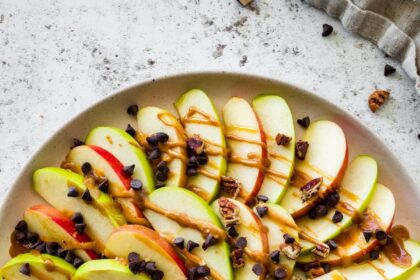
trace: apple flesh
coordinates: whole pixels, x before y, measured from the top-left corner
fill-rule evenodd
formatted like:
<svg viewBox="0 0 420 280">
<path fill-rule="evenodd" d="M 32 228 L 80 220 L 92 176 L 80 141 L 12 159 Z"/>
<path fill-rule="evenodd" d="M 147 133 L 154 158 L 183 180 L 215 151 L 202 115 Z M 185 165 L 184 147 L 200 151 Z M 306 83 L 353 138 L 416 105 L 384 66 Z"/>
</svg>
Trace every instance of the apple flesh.
<svg viewBox="0 0 420 280">
<path fill-rule="evenodd" d="M 268 197 L 270 202 L 278 203 L 284 195 L 293 172 L 295 156 L 295 134 L 292 115 L 289 107 L 284 99 L 279 96 L 262 94 L 254 98 L 252 102 L 253 108 L 261 122 L 267 145 L 267 157 L 270 163 L 269 169 L 283 176 L 266 174 L 258 195 L 264 195 Z M 278 145 L 276 141 L 276 137 L 279 133 L 292 138 L 288 145 Z"/>
<path fill-rule="evenodd" d="M 83 248 L 84 245 L 92 241 L 85 233 L 79 234 L 76 229 L 74 222 L 63 214 L 51 206 L 43 205 L 35 205 L 25 211 L 24 218 L 28 226 L 29 231 L 37 233 L 42 241 L 47 242 L 57 242 L 61 247 L 70 249 L 79 248 Z M 81 249 L 73 250 L 75 254 L 85 261 L 88 261 L 99 257 L 93 249 L 95 248 L 85 249 Z"/>
<path fill-rule="evenodd" d="M 98 146 L 108 151 L 113 155 L 125 166 L 135 165 L 134 172 L 131 178 L 140 180 L 143 184 L 143 188 L 147 193 L 151 193 L 154 189 L 154 184 L 153 171 L 148 161 L 147 157 L 138 143 L 131 135 L 120 129 L 112 127 L 97 127 L 90 132 L 87 137 L 85 143 L 89 145 Z"/>
<path fill-rule="evenodd" d="M 372 158 L 368 156 L 358 156 L 351 162 L 346 171 L 338 191 L 340 195 L 340 201 L 337 206 L 329 210 L 329 212 L 324 218 L 320 217 L 312 219 L 307 216 L 301 218 L 297 220 L 297 224 L 300 229 L 308 235 L 317 240 L 323 242 L 334 238 L 344 229 L 351 225 L 353 218 L 350 213 L 341 212 L 344 218 L 338 223 L 333 223 L 333 217 L 336 209 L 340 209 L 339 205 L 344 203 L 356 211 L 355 215 L 364 211 L 371 200 L 374 193 L 375 193 L 378 174 L 378 167 L 376 161 Z M 301 243 L 302 249 L 302 254 L 311 251 L 316 245 L 302 238 Z"/>
<path fill-rule="evenodd" d="M 230 150 L 230 158 L 228 162 L 226 176 L 235 178 L 241 183 L 243 195 L 242 198 L 247 202 L 259 193 L 264 177 L 263 170 L 264 161 L 267 159 L 267 153 L 264 133 L 259 120 L 253 109 L 247 101 L 241 98 L 233 97 L 223 106 L 223 116 L 225 125 L 227 145 Z M 235 162 L 235 158 L 252 163 L 248 166 L 242 162 Z"/>
<path fill-rule="evenodd" d="M 265 232 L 264 226 L 261 221 L 251 208 L 250 208 L 243 203 L 233 199 L 227 199 L 231 202 L 239 209 L 239 223 L 235 227 L 236 230 L 240 237 L 245 237 L 247 241 L 246 247 L 250 250 L 256 252 L 261 252 L 268 255 L 269 250 L 267 234 Z M 252 269 L 256 262 L 250 258 L 244 252 L 244 261 L 245 265 L 241 268 L 234 270 L 234 279 L 264 279 L 264 275 L 257 276 Z M 224 220 L 220 213 L 219 200 L 217 200 L 212 203 L 212 207 L 214 211 L 218 216 L 220 220 Z"/>
<path fill-rule="evenodd" d="M 172 113 L 157 107 L 144 107 L 137 113 L 138 128 L 142 135 L 149 136 L 159 132 L 166 133 L 169 137 L 169 142 L 184 144 L 185 143 L 184 134 L 185 134 L 183 129 L 177 118 Z M 183 187 L 186 181 L 186 163 L 180 158 L 172 158 L 168 163 L 169 173 L 169 177 L 165 183 L 167 186 L 178 187 Z M 181 157 L 186 157 L 186 150 L 184 145 L 180 145 L 171 148 L 171 151 L 177 154 Z"/>
<path fill-rule="evenodd" d="M 346 280 L 346 279 L 339 271 L 335 270 L 332 271 L 321 276 L 316 278 L 316 279 L 321 280 Z"/>
<path fill-rule="evenodd" d="M 132 252 L 138 253 L 144 260 L 155 262 L 158 269 L 164 273 L 164 279 L 185 279 L 186 269 L 182 260 L 168 242 L 164 239 L 156 232 L 143 226 L 137 225 L 127 225 L 119 228 L 111 235 L 106 244 L 105 255 L 112 257 L 126 258 Z"/>
<path fill-rule="evenodd" d="M 356 224 L 354 224 L 348 229 L 336 237 L 334 240 L 341 248 L 345 250 L 345 257 L 341 256 L 334 251 L 331 251 L 328 257 L 324 258 L 320 258 L 312 254 L 310 254 L 303 256 L 298 259 L 298 263 L 310 263 L 317 260 L 334 266 L 343 265 L 343 262 L 349 261 L 357 261 L 379 244 L 376 238 L 371 238 L 367 243 L 363 234 L 363 229 Z M 391 228 L 396 206 L 394 197 L 391 191 L 386 187 L 378 183 L 374 195 L 365 212 L 366 213 L 375 218 L 378 223 L 379 228 L 387 232 L 388 232 Z"/>
<path fill-rule="evenodd" d="M 78 268 L 72 279 L 73 280 L 116 280 L 114 279 L 123 280 L 148 280 L 151 278 L 143 273 L 137 274 L 133 274 L 128 267 L 117 260 L 111 259 L 102 259 L 100 260 L 95 260 L 87 262 Z"/>
<path fill-rule="evenodd" d="M 414 272 L 406 279 L 408 280 L 416 280 L 420 279 L 420 268 L 416 268 Z"/>
<path fill-rule="evenodd" d="M 48 254 L 38 254 L 26 253 L 17 256 L 5 264 L 0 270 L 0 279 L 9 280 L 29 280 L 31 279 L 36 280 L 43 279 L 66 280 L 70 279 L 76 270 L 73 266 L 62 259 Z M 29 264 L 30 272 L 31 272 L 30 276 L 23 274 L 19 271 L 24 264 Z"/>
<path fill-rule="evenodd" d="M 55 208 L 66 215 L 70 216 L 77 212 L 81 213 L 87 226 L 86 233 L 96 242 L 99 247 L 103 247 L 106 241 L 114 229 L 126 223 L 126 220 L 114 203 L 110 196 L 102 192 L 92 193 L 92 203 L 87 203 L 79 197 L 68 197 L 69 187 L 75 186 L 81 195 L 87 188 L 84 184 L 84 177 L 65 169 L 50 167 L 35 170 L 33 177 L 33 186 L 36 192 Z"/>
<path fill-rule="evenodd" d="M 213 103 L 207 95 L 202 90 L 196 89 L 192 89 L 181 96 L 175 104 L 177 110 L 180 117 L 181 121 L 187 116 L 191 108 L 197 108 L 219 123 L 219 126 L 200 123 L 183 122 L 185 132 L 188 137 L 195 135 L 199 135 L 203 140 L 207 142 L 206 145 L 216 150 L 221 150 L 226 148 L 226 144 L 222 127 L 217 111 Z M 212 201 L 218 193 L 220 185 L 218 180 L 206 176 L 200 173 L 196 175 L 189 177 L 187 182 L 187 186 L 195 186 L 201 188 L 206 195 L 202 195 L 202 198 L 208 201 Z M 201 167 L 210 173 L 220 177 L 226 173 L 226 157 L 221 153 L 220 155 L 209 155 L 208 163 Z M 195 119 L 206 120 L 201 114 L 194 114 L 193 118 Z M 212 145 L 208 145 L 209 141 Z"/>
<path fill-rule="evenodd" d="M 217 227 L 222 228 L 218 218 L 211 207 L 200 197 L 191 191 L 181 188 L 164 187 L 153 192 L 149 197 L 150 201 L 161 208 L 170 211 L 186 214 L 190 219 L 202 221 L 211 223 Z M 230 260 L 230 252 L 227 242 L 219 242 L 205 250 L 200 247 L 195 248 L 191 253 L 201 259 L 209 267 L 211 271 L 214 271 L 224 279 L 233 280 L 233 275 Z M 184 238 L 185 242 L 191 240 L 201 245 L 205 240 L 200 232 L 193 228 L 183 227 L 175 221 L 170 219 L 165 216 L 148 209 L 145 209 L 144 214 L 150 222 L 155 230 L 156 230 L 162 235 L 170 236 L 174 238 L 180 237 Z"/>
<path fill-rule="evenodd" d="M 317 204 L 322 199 L 317 195 L 307 201 L 302 202 L 300 188 L 312 179 L 323 177 L 323 182 L 320 191 L 326 193 L 336 188 L 340 182 L 342 178 L 347 165 L 348 153 L 346 139 L 342 130 L 338 125 L 333 122 L 325 120 L 312 122 L 303 135 L 302 140 L 309 143 L 309 147 L 307 151 L 305 159 L 296 161 L 294 175 L 288 189 L 280 203 L 295 219 L 306 214 L 312 206 Z"/>
</svg>

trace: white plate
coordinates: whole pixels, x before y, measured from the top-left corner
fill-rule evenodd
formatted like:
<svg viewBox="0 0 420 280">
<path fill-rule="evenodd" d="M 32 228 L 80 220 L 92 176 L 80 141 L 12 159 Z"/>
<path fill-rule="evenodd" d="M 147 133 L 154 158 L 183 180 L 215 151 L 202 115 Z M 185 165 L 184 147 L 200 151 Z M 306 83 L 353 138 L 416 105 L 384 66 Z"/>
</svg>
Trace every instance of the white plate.
<svg viewBox="0 0 420 280">
<path fill-rule="evenodd" d="M 397 202 L 397 210 L 395 222 L 406 225 L 415 239 L 420 240 L 420 212 L 418 208 L 420 201 L 420 188 L 416 188 L 414 183 L 395 157 L 390 152 L 384 143 L 374 135 L 356 119 L 330 103 L 308 92 L 283 82 L 252 75 L 237 74 L 220 72 L 202 72 L 204 73 L 183 74 L 137 84 L 119 91 L 88 109 L 72 120 L 61 129 L 39 150 L 22 171 L 9 192 L 0 212 L 0 265 L 9 259 L 8 249 L 10 245 L 10 235 L 14 226 L 22 217 L 24 210 L 34 204 L 43 202 L 32 189 L 31 184 L 32 172 L 38 168 L 49 166 L 58 166 L 68 152 L 74 136 L 83 139 L 92 128 L 103 125 L 125 128 L 128 122 L 136 127 L 136 118 L 128 115 L 125 108 L 136 102 L 140 107 L 150 105 L 163 107 L 174 112 L 173 104 L 182 93 L 192 88 L 199 88 L 204 90 L 214 101 L 219 109 L 232 96 L 239 96 L 251 101 L 254 96 L 261 93 L 271 93 L 278 94 L 285 98 L 292 110 L 294 119 L 309 115 L 312 120 L 321 119 L 327 119 L 337 122 L 342 128 L 346 134 L 349 147 L 350 160 L 357 154 L 368 154 L 372 156 L 378 161 L 380 170 L 379 181 L 392 189 Z M 296 124 L 297 136 L 302 132 L 301 128 Z"/>
</svg>

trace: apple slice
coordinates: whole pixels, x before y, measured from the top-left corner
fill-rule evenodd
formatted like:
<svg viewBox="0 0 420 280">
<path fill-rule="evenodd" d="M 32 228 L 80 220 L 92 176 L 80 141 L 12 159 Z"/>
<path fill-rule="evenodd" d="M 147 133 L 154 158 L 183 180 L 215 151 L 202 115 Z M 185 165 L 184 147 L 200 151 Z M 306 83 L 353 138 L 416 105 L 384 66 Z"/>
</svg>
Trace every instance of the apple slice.
<svg viewBox="0 0 420 280">
<path fill-rule="evenodd" d="M 91 145 L 98 146 L 108 151 L 112 154 L 125 166 L 135 165 L 135 166 L 132 178 L 140 180 L 146 193 L 151 193 L 154 189 L 154 184 L 153 171 L 146 156 L 141 147 L 135 139 L 123 130 L 111 127 L 97 127 L 89 133 L 86 139 L 86 144 Z"/>
<path fill-rule="evenodd" d="M 65 162 L 63 163 L 63 167 L 69 167 L 78 174 L 83 175 L 82 166 L 87 163 L 91 166 L 93 173 L 97 176 L 104 177 L 108 180 L 109 186 L 109 191 L 112 197 L 116 198 L 122 209 L 124 215 L 128 222 L 136 224 L 147 224 L 147 223 L 136 203 L 134 191 L 130 187 L 131 178 L 124 171 L 124 166 L 116 157 L 106 150 L 98 146 L 88 145 L 84 145 L 73 148 L 67 156 Z M 96 189 L 93 183 L 89 190 Z"/>
<path fill-rule="evenodd" d="M 420 269 L 418 266 L 413 273 L 406 279 L 409 280 L 416 280 L 420 279 Z"/>
<path fill-rule="evenodd" d="M 151 278 L 143 273 L 137 274 L 133 274 L 128 267 L 117 260 L 111 259 L 101 259 L 87 262 L 78 268 L 72 279 L 73 280 L 112 280 L 116 279 L 121 280 L 148 280 Z"/>
<path fill-rule="evenodd" d="M 388 279 L 392 280 L 401 279 L 407 279 L 409 275 L 415 271 L 420 262 L 420 243 L 416 241 L 412 240 L 407 240 L 403 242 L 405 249 L 411 257 L 411 262 L 405 267 L 400 266 L 393 263 L 391 261 L 383 252 L 380 254 L 378 259 L 364 262 L 359 264 L 355 264 L 344 268 L 337 268 L 337 270 L 345 276 L 347 280 L 357 280 L 362 279 L 377 280 Z M 396 252 L 397 254 L 400 252 Z"/>
<path fill-rule="evenodd" d="M 17 256 L 5 264 L 0 270 L 0 278 L 6 280 L 29 280 L 31 279 L 36 280 L 43 279 L 48 280 L 52 279 L 57 280 L 66 280 L 70 279 L 76 270 L 73 266 L 62 259 L 48 254 L 38 254 L 26 253 Z"/>
<path fill-rule="evenodd" d="M 347 165 L 348 151 L 345 136 L 341 128 L 333 122 L 325 120 L 312 122 L 304 134 L 302 140 L 310 143 L 304 160 L 296 160 L 295 166 L 294 175 L 285 195 L 280 203 L 295 219 L 306 214 L 312 206 L 318 203 L 323 195 L 331 191 L 338 186 L 342 178 Z M 312 180 L 322 177 L 322 184 L 317 195 L 306 201 L 302 201 L 300 188 Z"/>
<path fill-rule="evenodd" d="M 281 247 L 285 242 L 284 238 L 284 234 L 288 234 L 293 237 L 295 241 L 299 243 L 299 230 L 294 220 L 288 212 L 280 206 L 276 204 L 270 203 L 265 204 L 260 204 L 257 206 L 266 206 L 268 209 L 267 215 L 261 218 L 260 217 L 261 221 L 265 228 L 269 246 L 268 246 L 270 254 L 276 251 L 280 251 L 280 260 L 279 265 L 286 270 L 288 277 L 290 277 L 295 266 L 296 260 L 288 257 L 283 253 L 281 253 Z M 256 211 L 256 206 L 253 211 Z"/>
<path fill-rule="evenodd" d="M 92 203 L 87 203 L 80 198 L 72 197 L 68 197 L 69 188 L 73 186 L 78 190 L 80 196 L 87 188 L 84 184 L 84 178 L 76 173 L 60 168 L 49 167 L 36 170 L 33 176 L 33 186 L 36 192 L 42 196 L 47 202 L 63 213 L 70 216 L 76 212 L 80 212 L 84 218 L 85 223 L 87 224 L 86 233 L 96 242 L 99 247 L 103 247 L 106 241 L 114 228 L 126 223 L 125 219 L 118 208 L 114 204 L 112 198 L 107 194 L 100 192 L 91 193 L 92 197 Z"/>
<path fill-rule="evenodd" d="M 270 202 L 278 203 L 285 193 L 287 187 L 291 178 L 294 165 L 295 155 L 295 134 L 292 115 L 289 107 L 284 99 L 276 95 L 267 95 L 263 94 L 253 98 L 252 105 L 261 123 L 266 138 L 267 146 L 267 157 L 270 163 L 270 167 L 265 172 L 264 180 L 258 195 L 264 195 L 268 197 Z M 282 135 L 291 138 L 289 144 L 278 145 L 276 139 Z"/>
<path fill-rule="evenodd" d="M 130 253 L 134 252 L 140 255 L 141 259 L 149 261 L 155 262 L 157 269 L 164 273 L 164 279 L 186 279 L 186 269 L 182 260 L 168 242 L 164 239 L 156 232 L 143 226 L 137 225 L 126 225 L 115 230 L 106 243 L 105 255 L 112 257 L 127 258 Z"/>
<path fill-rule="evenodd" d="M 240 182 L 242 186 L 241 193 L 241 197 L 247 202 L 257 195 L 260 189 L 264 178 L 263 171 L 267 157 L 267 153 L 264 133 L 260 123 L 254 111 L 247 101 L 241 98 L 233 97 L 223 106 L 223 116 L 225 124 L 225 136 L 227 140 L 227 145 L 231 152 L 228 163 L 226 176 L 234 178 Z"/>
<path fill-rule="evenodd" d="M 35 205 L 26 210 L 24 214 L 24 219 L 28 226 L 29 231 L 37 233 L 42 241 L 47 242 L 57 242 L 62 247 L 66 249 L 70 249 L 83 260 L 86 261 L 99 258 L 99 257 L 94 250 L 95 245 L 85 233 L 79 234 L 76 229 L 74 222 L 63 214 L 54 208 L 46 205 Z"/>
<path fill-rule="evenodd" d="M 378 167 L 376 161 L 372 158 L 368 156 L 358 156 L 351 162 L 346 171 L 339 190 L 340 200 L 337 205 L 329 209 L 328 214 L 324 217 L 320 217 L 313 219 L 307 216 L 301 218 L 296 222 L 301 231 L 301 237 L 306 235 L 306 238 L 302 238 L 301 242 L 302 250 L 302 254 L 312 250 L 316 244 L 312 241 L 324 242 L 335 237 L 344 229 L 351 225 L 354 218 L 365 210 L 371 200 L 376 188 L 378 173 Z M 332 218 L 337 212 L 338 210 L 343 216 L 341 221 L 334 223 Z"/>
<path fill-rule="evenodd" d="M 168 186 L 179 187 L 183 187 L 186 181 L 186 161 L 187 161 L 185 145 L 185 133 L 183 128 L 176 117 L 170 112 L 157 107 L 144 107 L 137 113 L 137 118 L 139 130 L 138 132 L 139 140 L 143 147 L 150 148 L 150 146 L 147 141 L 147 137 L 160 132 L 165 133 L 169 137 L 167 143 L 159 143 L 159 150 L 164 155 L 160 157 L 160 160 L 166 161 L 169 169 L 169 176 L 165 183 Z"/>
<path fill-rule="evenodd" d="M 332 271 L 321 276 L 316 278 L 316 279 L 321 280 L 346 280 L 346 279 L 339 271 L 335 270 Z"/>
<path fill-rule="evenodd" d="M 234 270 L 234 279 L 264 279 L 265 271 L 263 270 L 260 275 L 256 275 L 253 271 L 253 267 L 257 264 L 261 265 L 265 265 L 250 257 L 248 253 L 249 252 L 266 256 L 269 251 L 267 235 L 264 226 L 253 210 L 243 203 L 233 199 L 222 197 L 212 203 L 212 206 L 215 212 L 218 216 L 220 220 L 224 221 L 225 219 L 221 213 L 223 212 L 224 205 L 230 204 L 236 209 L 238 222 L 235 228 L 240 237 L 246 238 L 247 243 L 243 253 L 244 266 Z M 227 226 L 224 230 L 228 230 Z M 226 206 L 231 208 L 230 205 Z"/>
<path fill-rule="evenodd" d="M 211 100 L 202 90 L 196 89 L 192 89 L 181 96 L 175 104 L 182 123 L 184 126 L 187 137 L 191 137 L 198 134 L 205 144 L 205 149 L 208 154 L 208 162 L 201 166 L 197 175 L 189 177 L 187 182 L 186 187 L 194 191 L 200 188 L 197 194 L 207 201 L 212 201 L 218 193 L 220 187 L 218 178 L 225 174 L 226 170 L 226 164 L 225 151 L 226 145 L 222 126 L 216 108 Z"/>
<path fill-rule="evenodd" d="M 200 197 L 194 193 L 185 189 L 181 188 L 164 187 L 157 190 L 152 193 L 149 198 L 151 202 L 157 207 L 171 213 L 171 218 L 151 209 L 147 209 L 143 212 L 147 218 L 155 229 L 163 236 L 167 236 L 172 240 L 179 237 L 183 238 L 185 242 L 192 241 L 200 245 L 204 243 L 205 239 L 203 232 L 196 228 L 182 225 L 176 219 L 177 216 L 183 221 L 188 220 L 195 224 L 206 225 L 211 225 L 217 229 L 222 229 L 221 225 L 216 215 L 210 206 Z M 204 264 L 208 266 L 213 273 L 217 273 L 222 279 L 233 279 L 232 269 L 230 263 L 229 248 L 226 242 L 220 241 L 203 251 L 201 246 L 194 249 L 188 255 L 183 251 L 184 257 L 191 259 L 191 255 L 200 260 L 198 264 Z"/>
<path fill-rule="evenodd" d="M 379 229 L 381 229 L 387 232 L 390 230 L 395 212 L 395 200 L 391 191 L 384 186 L 378 183 L 372 199 L 367 208 L 362 215 L 365 222 L 353 225 L 339 235 L 334 240 L 340 249 L 332 251 L 327 258 L 321 258 L 312 254 L 308 254 L 299 258 L 298 263 L 310 263 L 318 260 L 319 261 L 335 266 L 342 265 L 346 266 L 348 262 L 357 261 L 379 244 L 379 241 L 372 237 L 367 243 L 363 233 L 364 230 L 373 232 Z"/>
</svg>

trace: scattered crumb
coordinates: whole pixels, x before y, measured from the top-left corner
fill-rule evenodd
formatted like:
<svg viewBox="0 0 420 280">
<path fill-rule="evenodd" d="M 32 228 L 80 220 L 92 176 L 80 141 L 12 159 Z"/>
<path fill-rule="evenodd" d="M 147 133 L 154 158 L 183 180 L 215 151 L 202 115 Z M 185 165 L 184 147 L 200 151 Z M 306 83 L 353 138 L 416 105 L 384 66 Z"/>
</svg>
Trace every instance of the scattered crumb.
<svg viewBox="0 0 420 280">
<path fill-rule="evenodd" d="M 0 16 L 0 24 L 4 22 L 4 16 L 2 13 Z"/>
<path fill-rule="evenodd" d="M 216 50 L 215 50 L 212 55 L 214 59 L 216 59 L 222 56 L 223 54 L 224 48 L 227 46 L 223 44 L 219 44 L 216 46 Z"/>
<path fill-rule="evenodd" d="M 247 62 L 247 58 L 248 59 L 246 55 L 243 55 L 241 60 L 240 61 L 240 66 L 244 66 Z"/>
<path fill-rule="evenodd" d="M 251 3 L 253 0 L 238 0 L 238 2 L 244 6 L 245 6 Z"/>
<path fill-rule="evenodd" d="M 382 90 L 375 90 L 369 97 L 368 102 L 369 108 L 370 108 L 372 112 L 374 112 L 380 108 L 387 99 L 389 99 L 390 93 L 386 91 Z"/>
<path fill-rule="evenodd" d="M 44 25 L 45 28 L 49 30 L 51 29 L 52 25 Z"/>
<path fill-rule="evenodd" d="M 233 23 L 233 26 L 236 27 L 240 27 L 244 26 L 244 25 L 248 19 L 248 17 L 244 16 L 243 15 L 240 19 Z"/>
<path fill-rule="evenodd" d="M 157 62 L 155 60 L 149 59 L 148 58 L 147 63 L 151 66 L 153 65 Z"/>
</svg>

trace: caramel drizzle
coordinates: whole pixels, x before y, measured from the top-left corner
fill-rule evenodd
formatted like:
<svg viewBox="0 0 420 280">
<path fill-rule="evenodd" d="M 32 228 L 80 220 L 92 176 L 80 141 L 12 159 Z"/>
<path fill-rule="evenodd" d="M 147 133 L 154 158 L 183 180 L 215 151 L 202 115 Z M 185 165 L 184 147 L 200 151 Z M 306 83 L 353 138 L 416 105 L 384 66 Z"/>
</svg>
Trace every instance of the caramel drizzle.
<svg viewBox="0 0 420 280">
<path fill-rule="evenodd" d="M 241 137 L 240 136 L 227 134 L 226 136 L 225 134 L 225 138 L 231 140 L 240 142 L 244 142 L 261 146 L 264 149 L 266 149 L 267 146 L 266 143 L 256 140 L 252 140 Z"/>
<path fill-rule="evenodd" d="M 298 230 L 298 226 L 293 222 L 285 218 L 280 215 L 276 214 L 278 213 L 274 211 L 268 211 L 267 213 L 267 217 L 272 219 L 273 221 L 286 226 L 293 229 Z"/>
<path fill-rule="evenodd" d="M 227 126 L 226 129 L 226 130 L 230 131 L 228 130 L 238 130 L 247 132 L 252 133 L 259 133 L 259 130 L 254 128 L 245 127 L 237 125 L 232 124 L 232 125 Z"/>
<path fill-rule="evenodd" d="M 293 161 L 282 155 L 272 152 L 268 152 L 268 155 L 273 158 L 286 162 L 290 165 L 293 165 Z"/>
<path fill-rule="evenodd" d="M 203 175 L 212 179 L 219 181 L 221 180 L 221 176 L 217 175 L 214 174 L 203 168 L 199 168 L 201 169 L 198 169 L 198 172 Z"/>
<path fill-rule="evenodd" d="M 213 118 L 213 117 L 194 106 L 190 106 L 187 113 L 181 120 L 181 121 L 184 125 L 187 123 L 192 123 L 205 124 L 220 127 L 221 125 L 219 121 Z M 192 117 L 196 114 L 197 114 L 203 117 L 203 119 L 193 118 Z"/>
<path fill-rule="evenodd" d="M 358 210 L 348 203 L 347 202 L 339 201 L 339 202 L 335 207 L 336 209 L 345 214 L 349 216 L 356 221 L 361 219 Z M 340 195 L 341 193 L 342 189 L 341 191 L 340 189 Z"/>
<path fill-rule="evenodd" d="M 300 231 L 299 233 L 299 237 L 315 245 L 321 244 L 326 245 L 325 243 L 311 236 L 307 233 L 303 231 Z"/>
<path fill-rule="evenodd" d="M 205 190 L 204 189 L 197 186 L 193 184 L 188 184 L 184 186 L 186 187 L 185 188 L 195 193 L 201 197 L 205 200 L 208 201 L 210 197 L 210 194 Z"/>
</svg>

